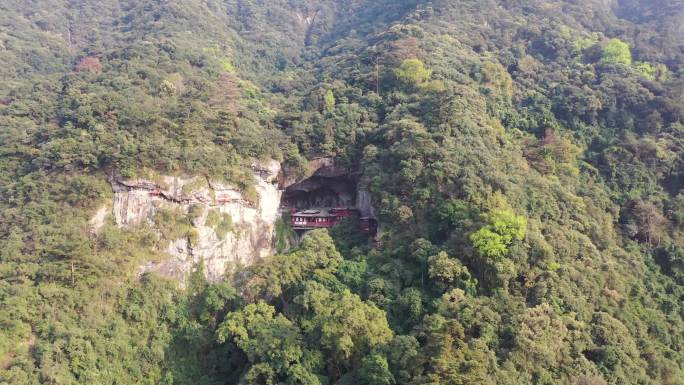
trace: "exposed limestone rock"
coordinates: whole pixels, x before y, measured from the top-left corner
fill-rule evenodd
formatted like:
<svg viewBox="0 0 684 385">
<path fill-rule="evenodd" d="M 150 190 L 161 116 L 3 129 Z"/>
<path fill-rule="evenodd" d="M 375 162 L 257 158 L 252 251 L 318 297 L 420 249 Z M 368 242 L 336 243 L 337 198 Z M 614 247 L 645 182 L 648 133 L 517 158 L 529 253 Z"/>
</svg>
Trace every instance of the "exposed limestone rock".
<svg viewBox="0 0 684 385">
<path fill-rule="evenodd" d="M 370 194 L 367 190 L 359 188 L 356 193 L 356 207 L 359 211 L 360 215 L 363 217 L 367 217 L 376 218 L 375 210 L 373 208 Z"/>
<path fill-rule="evenodd" d="M 335 166 L 334 159 L 331 157 L 319 157 L 309 160 L 308 165 L 308 171 L 303 175 L 297 175 L 285 166 L 278 175 L 278 179 L 280 188 L 283 189 L 302 181 L 314 175 L 325 176 L 334 173 L 338 173 L 338 176 L 347 174 L 348 170 Z"/>
<path fill-rule="evenodd" d="M 151 196 L 150 190 L 140 187 L 121 188 L 116 182 L 112 184 L 115 192 L 113 206 L 113 212 L 116 223 L 122 227 L 130 227 L 138 224 L 145 219 L 151 219 L 154 209 L 153 201 L 162 201 L 161 197 L 157 197 Z"/>
<path fill-rule="evenodd" d="M 151 271 L 176 279 L 183 285 L 195 266 L 202 262 L 207 280 L 218 281 L 228 272 L 238 266 L 249 265 L 274 253 L 274 232 L 275 224 L 280 215 L 279 210 L 284 188 L 290 186 L 290 194 L 321 189 L 333 191 L 337 198 L 348 201 L 336 205 L 356 205 L 362 216 L 375 216 L 368 192 L 356 186 L 355 180 L 349 179 L 350 170 L 335 165 L 332 158 L 311 159 L 309 177 L 292 177 L 275 161 L 253 163 L 256 198 L 251 201 L 245 197 L 239 188 L 230 184 L 195 176 L 163 176 L 153 179 L 126 179 L 114 174 L 109 177 L 114 193 L 113 205 L 100 208 L 90 222 L 92 231 L 96 232 L 101 228 L 108 213 L 111 212 L 117 225 L 123 228 L 134 228 L 142 223 L 146 223 L 159 230 L 161 239 L 168 239 L 168 234 L 162 234 L 155 222 L 155 217 L 160 211 L 171 212 L 179 216 L 184 226 L 191 226 L 191 232 L 180 231 L 185 235 L 177 239 L 170 239 L 159 247 L 169 256 L 158 262 L 149 262 L 139 267 L 139 274 Z"/>
<path fill-rule="evenodd" d="M 258 198 L 256 202 L 248 201 L 235 186 L 198 177 L 164 176 L 162 181 L 157 182 L 143 179 L 128 180 L 112 175 L 110 182 L 115 193 L 112 211 L 116 222 L 120 227 L 131 228 L 145 221 L 154 226 L 154 215 L 162 209 L 170 209 L 186 215 L 193 211 L 192 227 L 197 236 L 171 240 L 165 250 L 169 257 L 158 263 L 149 263 L 140 267 L 139 272 L 155 271 L 165 276 L 175 278 L 183 285 L 188 275 L 199 262 L 203 263 L 206 277 L 211 281 L 220 280 L 228 270 L 237 265 L 248 265 L 272 254 L 274 228 L 278 215 L 281 193 L 276 184 L 281 165 L 274 161 L 253 164 L 256 191 Z M 211 215 L 214 220 L 218 217 L 223 225 L 206 222 Z"/>
<path fill-rule="evenodd" d="M 317 176 L 327 178 L 347 177 L 350 175 L 350 171 L 347 167 L 342 167 L 333 163 L 330 163 L 329 158 L 320 158 L 321 160 L 325 159 L 319 167 L 315 171 L 312 176 Z"/>
<path fill-rule="evenodd" d="M 263 180 L 269 183 L 273 183 L 277 182 L 279 175 L 281 171 L 281 165 L 276 161 L 270 160 L 272 161 L 260 162 L 252 162 L 252 168 L 259 176 Z"/>
</svg>

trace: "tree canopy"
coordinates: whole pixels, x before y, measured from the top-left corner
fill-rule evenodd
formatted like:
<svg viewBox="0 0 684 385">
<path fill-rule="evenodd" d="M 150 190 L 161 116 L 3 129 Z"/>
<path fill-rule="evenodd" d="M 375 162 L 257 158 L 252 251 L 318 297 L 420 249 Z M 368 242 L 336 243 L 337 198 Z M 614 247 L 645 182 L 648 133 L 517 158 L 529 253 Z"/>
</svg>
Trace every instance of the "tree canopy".
<svg viewBox="0 0 684 385">
<path fill-rule="evenodd" d="M 632 62 L 632 57 L 630 49 L 629 44 L 616 38 L 609 40 L 603 48 L 601 60 L 603 63 L 614 64 L 619 64 L 630 65 Z"/>
<path fill-rule="evenodd" d="M 535 384 L 684 384 L 684 67 L 681 0 L 545 0 L 541 1 L 393 0 L 251 0 L 229 1 L 48 0 L 40 2 L 5 0 L 0 6 L 0 384 L 202 384 Z M 281 180 L 296 180 L 312 171 L 310 160 L 329 155 L 368 196 L 379 225 L 377 239 L 368 238 L 353 221 L 298 237 L 283 219 L 277 224 L 278 253 L 250 266 L 231 265 L 223 282 L 206 282 L 200 262 L 181 288 L 176 280 L 139 272 L 141 266 L 170 257 L 160 241 L 194 237 L 193 216 L 162 209 L 139 227 L 119 228 L 109 216 L 96 233 L 89 223 L 99 209 L 112 204 L 111 176 L 158 178 L 163 175 L 196 176 L 232 184 L 259 209 L 251 167 L 255 160 L 271 158 L 285 166 Z M 211 214 L 208 225 L 239 237 L 242 228 L 228 215 Z"/>
</svg>

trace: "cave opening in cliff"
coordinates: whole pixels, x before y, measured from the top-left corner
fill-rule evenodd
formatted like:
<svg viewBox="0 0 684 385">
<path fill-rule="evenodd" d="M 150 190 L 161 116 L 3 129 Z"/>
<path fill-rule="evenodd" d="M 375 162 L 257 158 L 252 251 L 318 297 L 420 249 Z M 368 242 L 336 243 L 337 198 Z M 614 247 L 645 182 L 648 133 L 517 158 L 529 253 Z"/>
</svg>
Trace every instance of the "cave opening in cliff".
<svg viewBox="0 0 684 385">
<path fill-rule="evenodd" d="M 313 176 L 304 180 L 289 187 L 284 191 L 282 199 L 282 207 L 291 209 L 300 210 L 322 209 L 329 208 L 355 208 L 356 200 L 356 183 L 346 176 L 327 177 Z"/>
<path fill-rule="evenodd" d="M 357 182 L 347 173 L 326 173 L 319 172 L 306 179 L 287 187 L 283 193 L 281 203 L 281 212 L 289 218 L 290 225 L 296 230 L 304 231 L 319 228 L 330 228 L 340 223 L 346 218 L 354 218 L 364 232 L 375 233 L 375 221 L 367 192 L 357 189 Z"/>
</svg>

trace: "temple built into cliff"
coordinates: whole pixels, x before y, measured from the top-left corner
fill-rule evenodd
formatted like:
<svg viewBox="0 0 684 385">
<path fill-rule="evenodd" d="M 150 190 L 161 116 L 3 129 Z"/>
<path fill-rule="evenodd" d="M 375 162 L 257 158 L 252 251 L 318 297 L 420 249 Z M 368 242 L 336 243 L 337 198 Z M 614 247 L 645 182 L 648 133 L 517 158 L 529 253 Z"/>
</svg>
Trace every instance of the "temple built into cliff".
<svg viewBox="0 0 684 385">
<path fill-rule="evenodd" d="M 371 217 L 361 217 L 358 210 L 355 208 L 343 207 L 345 208 L 330 208 L 312 209 L 294 212 L 290 217 L 290 225 L 297 230 L 309 230 L 319 228 L 330 228 L 340 223 L 345 218 L 352 218 L 358 221 L 361 230 L 371 235 L 375 235 L 377 228 L 377 221 Z"/>
<path fill-rule="evenodd" d="M 358 189 L 356 181 L 350 177 L 348 170 L 331 166 L 321 168 L 310 177 L 288 187 L 283 194 L 280 208 L 281 214 L 289 215 L 289 223 L 296 230 L 305 231 L 320 228 L 330 228 L 339 224 L 346 218 L 357 221 L 360 229 L 371 235 L 375 235 L 377 228 L 377 222 L 374 215 L 367 192 Z"/>
</svg>

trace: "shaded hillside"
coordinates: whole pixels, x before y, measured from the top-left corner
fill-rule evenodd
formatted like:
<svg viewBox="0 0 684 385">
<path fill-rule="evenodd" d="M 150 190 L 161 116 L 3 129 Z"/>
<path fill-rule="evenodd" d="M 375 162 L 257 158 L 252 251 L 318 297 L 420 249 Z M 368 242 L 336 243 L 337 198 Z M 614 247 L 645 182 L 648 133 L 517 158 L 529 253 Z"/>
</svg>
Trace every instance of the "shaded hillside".
<svg viewBox="0 0 684 385">
<path fill-rule="evenodd" d="M 635 384 L 684 384 L 683 170 L 684 98 L 683 3 L 676 1 L 454 1 L 307 1 L 56 1 L 4 3 L 0 10 L 0 383 L 19 384 Z M 192 215 L 122 230 L 109 218 L 96 233 L 87 224 L 98 208 L 113 199 L 106 174 L 155 179 L 162 175 L 201 176 L 233 185 L 247 198 L 255 193 L 250 166 L 254 158 L 274 158 L 295 175 L 306 175 L 310 158 L 328 155 L 358 176 L 360 187 L 370 193 L 381 231 L 375 243 L 347 221 L 327 232 L 313 230 L 298 247 L 251 266 L 232 266 L 224 284 L 207 284 L 200 264 L 185 289 L 153 274 L 136 276 L 137 266 L 166 258 L 159 229 L 192 224 Z M 291 234 L 284 222 L 277 224 L 279 234 Z M 229 230 L 229 217 L 214 219 Z"/>
</svg>

